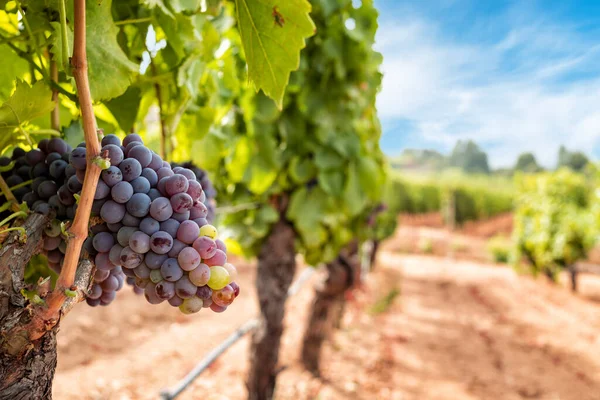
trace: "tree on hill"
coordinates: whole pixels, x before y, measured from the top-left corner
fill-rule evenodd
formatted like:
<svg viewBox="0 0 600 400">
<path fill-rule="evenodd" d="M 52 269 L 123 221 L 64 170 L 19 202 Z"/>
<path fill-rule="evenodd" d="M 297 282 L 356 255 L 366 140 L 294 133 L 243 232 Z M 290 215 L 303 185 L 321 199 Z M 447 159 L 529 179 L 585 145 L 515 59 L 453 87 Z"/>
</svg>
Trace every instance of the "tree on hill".
<svg viewBox="0 0 600 400">
<path fill-rule="evenodd" d="M 579 151 L 574 151 L 572 152 L 566 149 L 564 145 L 560 147 L 558 157 L 558 168 L 563 167 L 567 167 L 575 171 L 582 171 L 589 162 L 588 158 L 583 152 Z"/>
<path fill-rule="evenodd" d="M 514 168 L 515 171 L 532 172 L 537 172 L 542 170 L 542 167 L 540 167 L 534 155 L 530 152 L 526 152 L 519 155 Z"/>
<path fill-rule="evenodd" d="M 465 141 L 459 140 L 455 146 L 449 158 L 449 166 L 459 168 L 468 173 L 483 173 L 488 174 L 490 171 L 487 154 L 479 148 L 479 147 L 474 141 L 470 140 Z"/>
</svg>

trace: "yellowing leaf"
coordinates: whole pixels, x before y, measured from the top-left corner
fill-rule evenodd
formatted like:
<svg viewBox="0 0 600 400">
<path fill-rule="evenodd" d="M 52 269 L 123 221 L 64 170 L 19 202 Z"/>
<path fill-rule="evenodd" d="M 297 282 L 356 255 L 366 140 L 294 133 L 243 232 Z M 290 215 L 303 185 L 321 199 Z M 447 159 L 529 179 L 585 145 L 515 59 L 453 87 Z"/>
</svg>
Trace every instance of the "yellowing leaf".
<svg viewBox="0 0 600 400">
<path fill-rule="evenodd" d="M 238 25 L 248 66 L 249 77 L 257 90 L 261 89 L 281 107 L 284 93 L 291 71 L 298 69 L 300 60 L 300 50 L 305 47 L 305 39 L 313 35 L 315 31 L 315 27 L 309 16 L 311 9 L 310 3 L 306 0 L 288 0 L 284 1 L 270 0 L 235 0 Z"/>
</svg>

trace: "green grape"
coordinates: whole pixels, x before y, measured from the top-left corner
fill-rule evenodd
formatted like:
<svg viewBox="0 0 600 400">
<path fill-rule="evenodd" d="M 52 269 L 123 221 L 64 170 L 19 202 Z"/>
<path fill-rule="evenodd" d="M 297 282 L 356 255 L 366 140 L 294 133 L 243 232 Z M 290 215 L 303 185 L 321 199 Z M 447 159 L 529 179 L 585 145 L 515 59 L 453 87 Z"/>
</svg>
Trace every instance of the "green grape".
<svg viewBox="0 0 600 400">
<path fill-rule="evenodd" d="M 207 284 L 211 289 L 216 290 L 220 290 L 230 283 L 231 278 L 228 271 L 223 267 L 219 266 L 211 267 L 211 272 L 210 277 Z"/>
<path fill-rule="evenodd" d="M 192 314 L 198 312 L 203 306 L 203 300 L 195 296 L 194 297 L 183 300 L 183 302 L 179 307 L 180 311 L 185 314 Z"/>
<path fill-rule="evenodd" d="M 210 225 L 205 225 L 200 228 L 200 231 L 199 236 L 207 236 L 211 238 L 212 239 L 216 239 L 217 235 L 217 230 L 214 226 Z"/>
<path fill-rule="evenodd" d="M 161 269 L 157 269 L 155 270 L 151 270 L 149 277 L 150 279 L 153 283 L 157 283 L 163 280 L 160 270 Z"/>
</svg>

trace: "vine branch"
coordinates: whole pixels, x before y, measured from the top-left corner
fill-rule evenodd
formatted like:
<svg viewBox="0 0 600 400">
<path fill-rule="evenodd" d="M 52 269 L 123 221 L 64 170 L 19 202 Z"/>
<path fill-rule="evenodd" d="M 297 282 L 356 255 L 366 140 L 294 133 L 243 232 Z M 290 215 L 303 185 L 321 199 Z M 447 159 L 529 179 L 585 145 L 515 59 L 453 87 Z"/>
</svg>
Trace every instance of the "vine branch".
<svg viewBox="0 0 600 400">
<path fill-rule="evenodd" d="M 51 128 L 58 131 L 60 128 L 60 112 L 58 98 L 58 90 L 53 87 L 52 90 L 52 100 L 55 104 L 54 108 L 51 112 Z M 58 70 L 56 62 L 51 55 L 50 66 L 50 78 L 52 82 L 58 83 Z"/>
<path fill-rule="evenodd" d="M 84 241 L 88 235 L 88 227 L 94 195 L 100 175 L 101 169 L 94 161 L 100 155 L 100 145 L 98 139 L 90 89 L 89 85 L 86 46 L 86 17 L 85 0 L 74 0 L 74 47 L 71 63 L 76 84 L 82 116 L 87 155 L 87 166 L 82 191 L 74 221 L 68 232 L 69 238 L 62 269 L 57 281 L 55 289 L 47 298 L 47 307 L 32 321 L 35 325 L 29 337 L 34 340 L 42 336 L 46 331 L 57 323 L 62 309 L 63 314 L 69 311 L 69 308 L 62 308 L 68 298 L 64 290 L 73 290 L 79 257 Z"/>
</svg>

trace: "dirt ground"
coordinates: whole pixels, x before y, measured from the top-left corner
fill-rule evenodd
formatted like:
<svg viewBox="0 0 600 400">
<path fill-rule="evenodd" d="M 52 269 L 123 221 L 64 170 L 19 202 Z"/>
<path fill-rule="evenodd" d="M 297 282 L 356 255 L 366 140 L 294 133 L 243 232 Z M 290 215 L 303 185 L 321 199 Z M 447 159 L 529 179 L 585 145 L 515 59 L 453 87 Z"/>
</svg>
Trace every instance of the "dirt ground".
<svg viewBox="0 0 600 400">
<path fill-rule="evenodd" d="M 299 347 L 317 274 L 288 304 L 277 393 L 276 399 L 444 400 L 505 399 L 583 400 L 600 398 L 600 278 L 582 276 L 580 294 L 574 296 L 563 286 L 551 286 L 545 280 L 516 275 L 510 267 L 457 257 L 455 252 L 443 256 L 406 254 L 400 247 L 410 229 L 432 229 L 428 234 L 442 236 L 449 233 L 438 228 L 408 228 L 403 228 L 383 248 L 377 265 L 364 286 L 352 293 L 342 328 L 326 346 L 323 356 L 323 378 L 315 378 L 303 371 L 298 362 Z M 202 312 L 194 316 L 184 316 L 167 305 L 151 306 L 125 288 L 111 307 L 93 309 L 81 304 L 63 321 L 59 338 L 59 361 L 54 388 L 54 399 L 104 400 L 158 399 L 160 390 L 177 382 L 214 346 L 257 311 L 256 300 L 253 290 L 254 264 L 240 262 L 242 294 L 225 314 Z M 235 345 L 181 395 L 180 399 L 244 399 L 248 341 L 246 337 Z M 476 249 L 485 241 L 459 232 L 452 240 L 463 240 Z M 399 293 L 392 301 L 388 301 L 394 291 Z"/>
</svg>

